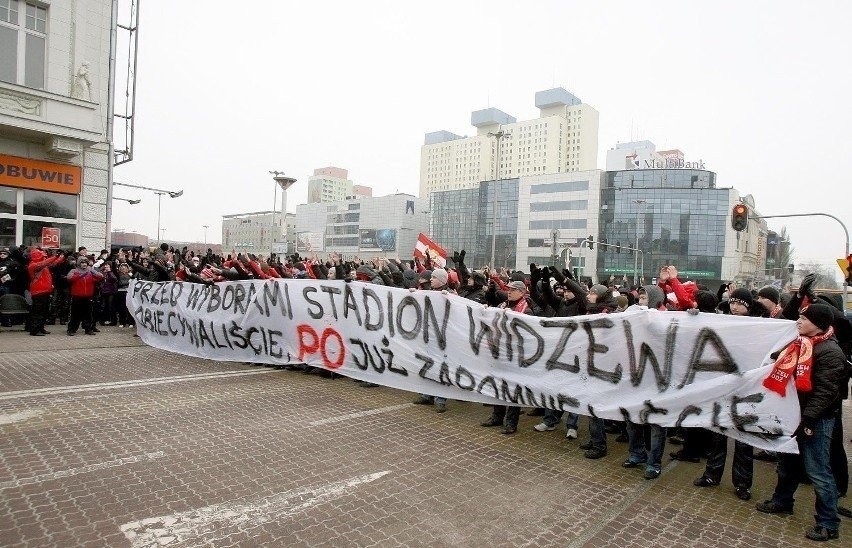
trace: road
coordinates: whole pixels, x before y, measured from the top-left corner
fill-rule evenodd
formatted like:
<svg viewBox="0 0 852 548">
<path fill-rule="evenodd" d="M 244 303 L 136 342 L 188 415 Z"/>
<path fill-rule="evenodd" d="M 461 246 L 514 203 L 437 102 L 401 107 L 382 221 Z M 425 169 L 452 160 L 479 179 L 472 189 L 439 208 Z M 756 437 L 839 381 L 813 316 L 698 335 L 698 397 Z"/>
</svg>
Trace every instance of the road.
<svg viewBox="0 0 852 548">
<path fill-rule="evenodd" d="M 804 545 L 803 532 L 812 526 L 813 492 L 808 485 L 799 490 L 795 516 L 779 517 L 756 513 L 753 503 L 770 497 L 775 479 L 773 464 L 755 462 L 756 480 L 752 502 L 736 500 L 728 471 L 721 486 L 699 490 L 690 484 L 704 465 L 665 461 L 662 477 L 651 481 L 642 480 L 642 470 L 622 469 L 627 446 L 610 440 L 609 456 L 599 461 L 586 460 L 577 446 L 588 437 L 582 420 L 580 441 L 565 440 L 564 429 L 540 434 L 532 430 L 539 417 L 522 416 L 519 433 L 510 437 L 478 425 L 490 412 L 480 404 L 450 402 L 448 412 L 438 415 L 431 406 L 412 406 L 413 394 L 380 387 L 366 389 L 345 378 L 335 379 L 238 363 L 208 362 L 142 346 L 131 330 L 105 326 L 96 337 L 67 337 L 58 325 L 50 336 L 36 338 L 6 328 L 0 335 L 0 544 L 7 546 L 536 546 L 726 546 L 771 547 Z M 852 420 L 852 409 L 844 408 L 847 426 Z M 846 539 L 852 538 L 844 517 Z"/>
</svg>

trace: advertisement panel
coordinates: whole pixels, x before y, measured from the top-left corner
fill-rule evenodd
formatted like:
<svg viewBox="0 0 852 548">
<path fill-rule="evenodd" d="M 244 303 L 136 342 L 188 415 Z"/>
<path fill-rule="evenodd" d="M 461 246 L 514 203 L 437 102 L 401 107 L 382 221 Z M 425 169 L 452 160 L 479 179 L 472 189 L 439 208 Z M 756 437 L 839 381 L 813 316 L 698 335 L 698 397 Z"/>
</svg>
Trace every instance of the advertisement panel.
<svg viewBox="0 0 852 548">
<path fill-rule="evenodd" d="M 80 167 L 66 164 L 61 164 L 0 154 L 0 185 L 70 194 L 79 194 L 81 190 L 82 171 Z"/>
<path fill-rule="evenodd" d="M 58 249 L 60 246 L 60 229 L 56 228 L 42 227 L 41 244 L 41 248 L 51 248 Z"/>
<path fill-rule="evenodd" d="M 301 253 L 304 252 L 309 253 L 320 252 L 324 250 L 324 234 L 317 232 L 302 232 L 297 234 L 297 242 L 296 251 Z"/>
<path fill-rule="evenodd" d="M 380 251 L 387 252 L 396 251 L 396 243 L 397 231 L 394 229 L 360 229 L 360 243 L 359 247 L 361 251 Z"/>
</svg>

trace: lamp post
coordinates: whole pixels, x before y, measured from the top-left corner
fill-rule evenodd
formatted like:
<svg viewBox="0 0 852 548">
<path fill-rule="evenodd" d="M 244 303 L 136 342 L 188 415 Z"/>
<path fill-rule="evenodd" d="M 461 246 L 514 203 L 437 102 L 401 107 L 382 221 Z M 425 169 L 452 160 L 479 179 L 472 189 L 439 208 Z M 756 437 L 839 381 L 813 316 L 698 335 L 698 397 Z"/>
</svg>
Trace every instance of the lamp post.
<svg viewBox="0 0 852 548">
<path fill-rule="evenodd" d="M 269 171 L 269 174 L 272 175 L 275 182 L 274 193 L 274 199 L 272 211 L 272 237 L 270 247 L 270 254 L 272 251 L 272 244 L 283 237 L 286 243 L 286 219 L 287 191 L 292 185 L 296 183 L 297 179 L 287 176 L 281 171 Z M 275 215 L 277 200 L 277 191 L 280 186 L 282 190 L 281 207 L 281 227 L 276 234 L 275 227 Z"/>
<path fill-rule="evenodd" d="M 207 230 L 209 227 L 209 225 L 202 225 L 204 229 L 204 243 L 206 246 L 207 242 Z"/>
<path fill-rule="evenodd" d="M 160 240 L 161 203 L 161 199 L 163 195 L 167 195 L 171 198 L 177 198 L 183 195 L 184 190 L 173 191 L 143 186 L 117 182 L 112 183 L 116 185 L 145 190 L 153 192 L 158 195 L 158 205 L 157 228 L 157 239 Z"/>
<path fill-rule="evenodd" d="M 140 203 L 142 199 L 131 199 L 120 197 L 113 196 L 112 199 L 115 200 L 125 201 L 131 205 L 135 205 Z"/>
<path fill-rule="evenodd" d="M 492 238 L 490 265 L 494 268 L 496 267 L 495 257 L 496 249 L 497 225 L 497 182 L 500 177 L 500 147 L 503 138 L 510 137 L 511 134 L 501 129 L 496 132 L 489 132 L 487 136 L 496 138 L 496 151 L 495 178 L 493 184 L 493 195 Z"/>
<path fill-rule="evenodd" d="M 638 252 L 634 254 L 634 286 L 639 284 L 638 278 L 639 256 Z M 637 207 L 636 228 L 635 244 L 634 248 L 638 251 L 639 247 L 639 223 L 640 219 L 638 209 Z M 632 200 L 632 203 L 643 206 L 643 211 L 644 213 L 644 208 L 647 201 L 643 199 Z M 643 265 L 643 275 L 644 273 L 644 263 Z M 644 256 L 643 258 L 643 264 L 644 262 Z"/>
</svg>

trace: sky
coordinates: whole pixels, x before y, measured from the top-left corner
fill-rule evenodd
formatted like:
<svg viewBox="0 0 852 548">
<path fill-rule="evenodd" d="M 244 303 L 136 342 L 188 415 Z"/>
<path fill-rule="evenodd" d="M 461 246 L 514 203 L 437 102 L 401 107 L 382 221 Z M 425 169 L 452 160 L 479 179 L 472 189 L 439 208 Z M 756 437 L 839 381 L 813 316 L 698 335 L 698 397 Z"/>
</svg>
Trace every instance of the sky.
<svg viewBox="0 0 852 548">
<path fill-rule="evenodd" d="M 299 179 L 288 193 L 288 211 L 307 201 L 306 181 L 316 167 L 345 167 L 354 183 L 373 187 L 374 194 L 418 193 L 420 151 L 425 133 L 442 129 L 471 136 L 470 112 L 493 105 L 523 121 L 537 117 L 534 92 L 561 85 L 600 112 L 598 167 L 605 168 L 606 151 L 620 142 L 648 138 L 660 149 L 677 148 L 717 173 L 717 185 L 753 195 L 763 215 L 821 212 L 835 215 L 852 228 L 852 182 L 842 165 L 852 143 L 852 62 L 851 3 L 842 1 L 659 2 L 640 4 L 624 1 L 429 1 L 259 1 L 248 3 L 216 0 L 148 1 L 140 5 L 134 161 L 115 168 L 115 181 L 185 192 L 179 199 L 163 198 L 161 224 L 166 240 L 203 241 L 207 224 L 207 242 L 221 242 L 221 215 L 272 209 L 274 184 L 268 171 L 276 169 Z M 797 261 L 831 265 L 844 254 L 845 234 L 838 223 L 823 217 L 769 220 L 770 228 L 788 227 Z M 158 200 L 150 193 L 116 186 L 115 196 L 144 199 L 140 205 L 114 201 L 113 228 L 155 235 Z"/>
</svg>

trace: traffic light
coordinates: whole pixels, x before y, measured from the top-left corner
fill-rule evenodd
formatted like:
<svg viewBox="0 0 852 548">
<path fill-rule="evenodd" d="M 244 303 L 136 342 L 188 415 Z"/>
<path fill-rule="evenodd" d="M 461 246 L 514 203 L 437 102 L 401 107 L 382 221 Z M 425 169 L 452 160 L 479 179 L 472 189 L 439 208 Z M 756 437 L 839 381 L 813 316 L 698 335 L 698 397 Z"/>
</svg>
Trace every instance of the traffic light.
<svg viewBox="0 0 852 548">
<path fill-rule="evenodd" d="M 589 249 L 592 250 L 594 245 L 594 240 L 593 235 L 589 235 L 587 242 L 588 244 Z"/>
<path fill-rule="evenodd" d="M 620 253 L 621 246 L 620 245 L 620 241 L 617 241 L 616 243 L 616 247 L 615 249 L 616 253 Z"/>
<path fill-rule="evenodd" d="M 741 203 L 735 205 L 732 211 L 731 225 L 734 230 L 739 232 L 744 230 L 747 228 L 748 220 L 748 207 Z"/>
</svg>

